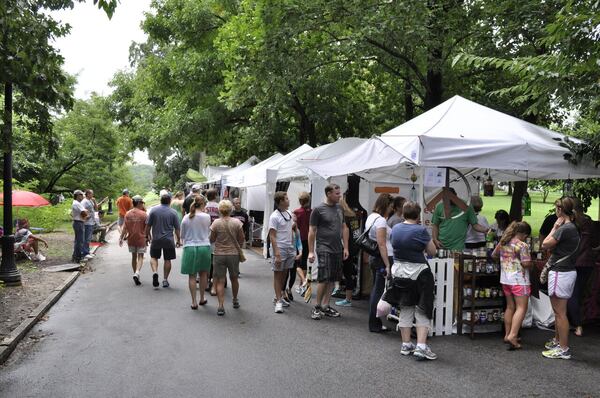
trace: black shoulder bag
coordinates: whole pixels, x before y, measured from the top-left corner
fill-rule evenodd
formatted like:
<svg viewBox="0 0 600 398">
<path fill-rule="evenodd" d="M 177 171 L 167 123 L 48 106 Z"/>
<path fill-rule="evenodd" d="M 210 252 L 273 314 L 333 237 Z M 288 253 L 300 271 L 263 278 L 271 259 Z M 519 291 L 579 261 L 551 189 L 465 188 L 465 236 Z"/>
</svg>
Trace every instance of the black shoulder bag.
<svg viewBox="0 0 600 398">
<path fill-rule="evenodd" d="M 379 217 L 373 221 L 371 226 L 366 230 L 355 240 L 355 244 L 362 250 L 366 252 L 370 255 L 376 257 L 380 257 L 380 254 L 378 244 L 376 240 L 372 240 L 369 236 L 369 233 L 375 222 Z"/>
</svg>

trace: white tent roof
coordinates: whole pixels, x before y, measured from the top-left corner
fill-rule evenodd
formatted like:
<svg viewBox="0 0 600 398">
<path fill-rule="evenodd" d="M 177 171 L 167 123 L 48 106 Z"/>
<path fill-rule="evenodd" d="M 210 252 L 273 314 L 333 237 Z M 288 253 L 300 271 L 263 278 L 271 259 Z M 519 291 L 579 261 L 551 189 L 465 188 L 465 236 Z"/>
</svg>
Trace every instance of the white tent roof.
<svg viewBox="0 0 600 398">
<path fill-rule="evenodd" d="M 333 157 L 349 151 L 365 142 L 366 139 L 350 137 L 352 138 L 342 138 L 335 142 L 319 146 L 311 149 L 294 158 L 279 165 L 278 170 L 277 179 L 280 180 L 305 177 L 309 177 L 310 171 L 306 166 L 304 162 L 307 161 L 311 161 Z"/>
<path fill-rule="evenodd" d="M 597 177 L 600 172 L 592 166 L 575 166 L 567 162 L 563 156 L 569 151 L 559 144 L 565 140 L 563 135 L 491 109 L 460 97 L 455 96 L 427 112 L 389 131 L 378 138 L 374 138 L 352 151 L 334 158 L 307 164 L 310 169 L 324 177 L 356 173 L 368 179 L 387 178 L 386 176 L 408 174 L 398 169 L 400 165 L 432 167 L 452 167 L 460 169 L 489 168 L 497 180 L 516 180 L 528 178 L 555 179 Z"/>
<path fill-rule="evenodd" d="M 234 186 L 241 187 L 245 187 L 256 186 L 266 184 L 267 180 L 267 169 L 272 170 L 279 170 L 280 168 L 291 169 L 296 165 L 296 160 L 304 154 L 314 149 L 310 145 L 304 144 L 291 152 L 274 160 L 273 162 L 269 162 L 266 167 L 257 167 L 250 169 L 244 174 L 243 178 L 244 179 Z"/>
<path fill-rule="evenodd" d="M 221 177 L 221 175 L 231 169 L 231 167 L 225 166 L 206 166 L 204 170 L 204 175 L 207 179 L 207 183 L 216 182 L 216 181 L 220 181 Z"/>
<path fill-rule="evenodd" d="M 276 163 L 279 159 L 284 156 L 280 153 L 276 153 L 267 159 L 259 163 L 240 172 L 231 173 L 234 170 L 230 170 L 227 174 L 223 176 L 223 186 L 242 187 L 252 186 L 261 184 L 255 182 L 262 176 L 266 176 L 266 170 Z"/>
<path fill-rule="evenodd" d="M 221 181 L 222 178 L 225 178 L 229 175 L 234 175 L 243 171 L 251 167 L 261 161 L 257 157 L 253 155 L 245 161 L 237 166 L 232 168 L 224 166 L 207 166 L 204 173 L 207 178 L 207 183 L 212 183 Z"/>
</svg>

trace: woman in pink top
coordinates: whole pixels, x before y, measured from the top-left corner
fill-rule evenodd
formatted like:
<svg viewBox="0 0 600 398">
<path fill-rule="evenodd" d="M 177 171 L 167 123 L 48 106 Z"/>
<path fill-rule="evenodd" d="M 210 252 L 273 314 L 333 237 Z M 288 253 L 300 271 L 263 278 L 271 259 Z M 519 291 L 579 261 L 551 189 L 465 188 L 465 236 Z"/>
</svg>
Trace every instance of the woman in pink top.
<svg viewBox="0 0 600 398">
<path fill-rule="evenodd" d="M 504 341 L 510 345 L 509 350 L 521 349 L 518 337 L 519 332 L 525 315 L 527 311 L 529 297 L 531 291 L 530 287 L 529 268 L 531 264 L 530 250 L 525 240 L 531 233 L 531 226 L 525 222 L 512 222 L 506 229 L 492 254 L 493 257 L 500 257 L 501 267 L 501 275 L 500 280 L 506 299 L 506 307 L 504 319 L 505 331 Z"/>
</svg>

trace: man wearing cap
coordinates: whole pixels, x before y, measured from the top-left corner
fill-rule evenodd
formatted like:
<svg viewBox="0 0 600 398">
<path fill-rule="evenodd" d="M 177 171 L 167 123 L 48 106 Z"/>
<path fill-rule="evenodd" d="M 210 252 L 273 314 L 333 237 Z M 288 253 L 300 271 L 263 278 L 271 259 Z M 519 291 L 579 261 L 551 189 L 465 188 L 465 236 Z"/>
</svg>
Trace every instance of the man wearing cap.
<svg viewBox="0 0 600 398">
<path fill-rule="evenodd" d="M 84 252 L 85 236 L 84 237 L 85 231 L 84 222 L 89 216 L 89 215 L 83 206 L 81 202 L 84 196 L 83 192 L 78 189 L 73 192 L 74 199 L 71 210 L 72 223 L 75 236 L 74 243 L 74 248 L 72 256 L 72 262 L 79 263 L 85 256 Z"/>
<path fill-rule="evenodd" d="M 182 207 L 183 211 L 183 215 L 191 213 L 190 212 L 190 207 L 194 200 L 196 196 L 200 194 L 201 186 L 198 184 L 194 184 L 192 187 L 191 191 L 186 197 L 183 203 Z"/>
<path fill-rule="evenodd" d="M 117 199 L 116 204 L 118 208 L 119 213 L 118 222 L 119 231 L 121 231 L 124 222 L 124 218 L 126 214 L 133 206 L 132 200 L 129 196 L 129 192 L 128 189 L 124 189 L 121 196 Z"/>
<path fill-rule="evenodd" d="M 148 217 L 144 209 L 144 202 L 142 196 L 136 195 L 132 198 L 133 208 L 126 213 L 122 230 L 119 241 L 119 246 L 123 245 L 124 238 L 127 237 L 127 242 L 129 251 L 132 255 L 131 259 L 131 263 L 133 271 L 133 278 L 134 282 L 137 286 L 141 285 L 139 274 L 142 266 L 147 244 L 145 231 L 146 227 L 146 222 Z"/>
<path fill-rule="evenodd" d="M 150 242 L 150 262 L 153 273 L 153 287 L 159 287 L 158 266 L 158 261 L 164 254 L 164 271 L 163 288 L 169 287 L 168 277 L 171 270 L 171 260 L 176 259 L 176 253 L 175 249 L 181 245 L 179 220 L 176 211 L 170 207 L 171 197 L 168 192 L 161 192 L 160 201 L 160 205 L 154 207 L 147 217 L 145 232 L 147 242 Z M 176 237 L 176 243 L 174 240 L 174 233 Z"/>
<path fill-rule="evenodd" d="M 90 189 L 86 189 L 84 193 L 84 198 L 81 203 L 88 215 L 87 219 L 84 222 L 84 238 L 83 253 L 84 257 L 89 258 L 95 257 L 90 252 L 89 246 L 92 239 L 92 234 L 96 223 L 95 218 L 96 205 L 93 199 L 93 191 Z"/>
</svg>

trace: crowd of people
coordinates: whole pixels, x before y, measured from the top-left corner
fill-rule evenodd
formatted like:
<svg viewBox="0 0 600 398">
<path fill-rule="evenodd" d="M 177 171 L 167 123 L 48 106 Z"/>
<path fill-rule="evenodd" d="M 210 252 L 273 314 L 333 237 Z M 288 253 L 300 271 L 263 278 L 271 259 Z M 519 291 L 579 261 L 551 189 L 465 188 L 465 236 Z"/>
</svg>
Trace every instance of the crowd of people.
<svg viewBox="0 0 600 398">
<path fill-rule="evenodd" d="M 491 225 L 481 213 L 483 202 L 479 196 L 472 197 L 470 205 L 461 207 L 454 191 L 450 189 L 453 199 L 447 209 L 442 202 L 434 208 L 430 226 L 421 221 L 422 210 L 418 203 L 385 193 L 379 194 L 369 215 L 360 214 L 348 205 L 338 185 L 330 184 L 325 189 L 325 201 L 311 208 L 309 193 L 299 194 L 300 207 L 291 211 L 287 192 L 275 192 L 274 211 L 264 219 L 268 226 L 269 254 L 273 280 L 273 309 L 276 314 L 284 313 L 294 300 L 294 294 L 305 295 L 310 279 L 307 269 L 314 265 L 316 276 L 316 300 L 309 316 L 315 320 L 340 317 L 340 313 L 331 303 L 334 291 L 344 299 L 335 301 L 335 307 L 351 307 L 357 280 L 359 245 L 358 238 L 363 231 L 376 248 L 369 256 L 372 284 L 369 305 L 368 327 L 370 332 L 381 333 L 389 330 L 381 319 L 387 315 L 385 308 L 396 307 L 402 341 L 401 354 L 431 360 L 438 358 L 427 343 L 434 307 L 434 277 L 427 260 L 439 249 L 458 251 L 488 247 L 494 241 L 490 255 L 500 261 L 500 281 L 506 301 L 504 341 L 511 351 L 521 349 L 520 331 L 531 293 L 532 250 L 539 249 L 550 254 L 540 279 L 548 280 L 548 291 L 555 317 L 555 336 L 547 342 L 543 353 L 544 357 L 567 359 L 572 357 L 568 342 L 570 324 L 576 325 L 576 335 L 582 335 L 580 300 L 584 283 L 595 260 L 592 220 L 585 216 L 579 200 L 567 197 L 556 200 L 554 213 L 547 218 L 540 232 L 540 248 L 530 248 L 531 227 L 525 221 L 511 222 L 506 211 L 498 210 Z M 120 245 L 127 241 L 135 285 L 141 285 L 140 274 L 146 251 L 149 245 L 153 287 L 160 287 L 159 260 L 163 258 L 162 288 L 168 288 L 172 262 L 176 257 L 176 248 L 183 247 L 180 273 L 187 275 L 192 310 L 207 304 L 206 293 L 217 296 L 217 315 L 225 315 L 225 290 L 228 276 L 231 284 L 232 308 L 240 308 L 239 289 L 240 262 L 245 261 L 244 249 L 249 239 L 249 217 L 238 199 L 217 201 L 218 193 L 213 189 L 204 192 L 199 185 L 194 185 L 187 197 L 181 191 L 172 196 L 167 190 L 160 191 L 160 204 L 146 211 L 143 197 L 130 198 L 127 189 L 117 201 L 119 212 Z M 97 207 L 91 190 L 79 191 L 74 192 L 73 227 L 76 233 L 74 259 L 90 255 L 84 250 L 92 227 L 85 221 Z M 411 331 L 416 327 L 416 341 L 412 342 Z M 342 280 L 344 292 L 340 290 Z"/>
</svg>

